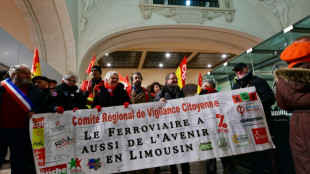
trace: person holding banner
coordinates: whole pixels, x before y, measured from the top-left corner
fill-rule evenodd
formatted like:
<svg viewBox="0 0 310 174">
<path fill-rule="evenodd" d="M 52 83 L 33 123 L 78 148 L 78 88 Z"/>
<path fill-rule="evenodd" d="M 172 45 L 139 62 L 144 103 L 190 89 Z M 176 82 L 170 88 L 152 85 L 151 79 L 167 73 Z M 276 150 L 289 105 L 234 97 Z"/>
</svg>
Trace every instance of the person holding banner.
<svg viewBox="0 0 310 174">
<path fill-rule="evenodd" d="M 269 86 L 267 82 L 263 79 L 253 75 L 249 70 L 246 64 L 242 63 L 237 63 L 232 70 L 236 75 L 236 83 L 234 84 L 232 89 L 238 89 L 250 87 L 255 86 L 257 93 L 261 100 L 263 106 L 266 119 L 271 135 L 273 134 L 273 126 L 271 123 L 271 111 L 270 107 L 275 103 L 275 96 L 272 90 Z M 274 154 L 273 150 L 268 150 L 264 151 L 261 151 L 248 154 L 250 158 L 251 162 L 252 172 L 259 174 L 264 173 L 264 169 L 268 170 L 270 174 L 271 173 L 276 173 Z"/>
<path fill-rule="evenodd" d="M 155 95 L 162 89 L 162 85 L 157 82 L 153 82 L 152 84 L 147 87 L 147 88 L 150 92 L 151 93 L 151 97 L 152 101 L 155 99 Z"/>
<path fill-rule="evenodd" d="M 85 80 L 83 81 L 81 86 L 80 91 L 83 92 L 83 96 L 88 99 L 87 100 L 86 106 L 89 108 L 91 108 L 93 101 L 99 89 L 99 87 L 104 85 L 104 82 L 101 77 L 102 71 L 99 65 L 93 65 L 90 70 L 89 75 L 90 73 L 90 80 Z"/>
<path fill-rule="evenodd" d="M 86 98 L 81 95 L 81 93 L 77 93 L 78 88 L 75 84 L 76 82 L 76 78 L 73 74 L 68 74 L 63 76 L 62 83 L 56 87 L 54 92 L 51 93 L 50 97 L 50 101 L 51 105 L 50 106 L 50 110 L 55 112 L 62 113 L 67 110 L 74 110 L 74 111 L 78 109 L 87 109 L 86 104 Z"/>
<path fill-rule="evenodd" d="M 279 69 L 275 71 L 274 75 L 277 80 L 276 93 L 277 105 L 284 110 L 291 111 L 292 115 L 290 121 L 290 131 L 289 137 L 292 154 L 295 166 L 296 173 L 301 174 L 310 174 L 310 150 L 309 148 L 310 144 L 309 139 L 310 141 L 310 36 L 301 36 L 294 41 L 294 43 L 287 47 L 282 53 L 280 57 L 283 61 L 285 61 L 289 64 L 288 68 Z"/>
<path fill-rule="evenodd" d="M 7 149 L 10 148 L 11 173 L 35 173 L 34 163 L 30 138 L 29 133 L 29 119 L 34 114 L 39 112 L 39 106 L 44 96 L 38 88 L 31 84 L 31 74 L 30 70 L 26 67 L 21 65 L 15 65 L 10 68 L 9 73 L 10 78 L 1 81 L 0 90 L 0 160 L 0 167 L 7 153 Z"/>
<path fill-rule="evenodd" d="M 185 97 L 184 93 L 180 88 L 178 85 L 178 79 L 175 73 L 173 72 L 166 75 L 166 79 L 165 86 L 163 86 L 163 89 L 158 92 L 155 97 L 154 101 L 162 101 L 166 102 L 166 100 L 181 98 Z M 182 174 L 189 174 L 190 172 L 190 167 L 189 163 L 182 163 L 181 166 L 182 170 Z M 172 174 L 178 174 L 178 170 L 176 165 L 170 165 L 171 173 Z"/>
<path fill-rule="evenodd" d="M 32 83 L 40 89 L 44 95 L 44 100 L 43 100 L 41 105 L 40 108 L 40 113 L 45 113 L 50 112 L 49 110 L 50 100 L 49 102 L 50 96 L 50 89 L 48 87 L 48 83 L 49 79 L 47 77 L 43 76 L 36 76 L 32 79 Z"/>
<path fill-rule="evenodd" d="M 134 104 L 149 102 L 150 102 L 151 98 L 150 93 L 148 90 L 141 86 L 142 80 L 143 80 L 142 76 L 140 72 L 133 72 L 130 78 L 131 83 L 132 85 L 126 88 L 126 90 L 129 96 L 131 103 Z"/>
<path fill-rule="evenodd" d="M 94 107 L 98 109 L 98 107 L 105 107 L 123 105 L 127 107 L 130 102 L 129 97 L 126 91 L 123 84 L 119 82 L 119 77 L 117 72 L 115 71 L 108 71 L 105 77 L 105 81 L 104 85 L 100 87 L 98 91 L 95 95 L 95 96 L 92 107 Z"/>
<path fill-rule="evenodd" d="M 237 171 L 235 162 L 233 157 L 231 156 L 226 156 L 228 157 L 224 157 L 220 158 L 224 169 L 228 171 L 229 174 L 238 174 L 239 172 Z M 199 94 L 199 95 L 215 93 L 217 92 L 219 92 L 215 89 L 216 85 L 213 80 L 209 79 L 206 79 L 202 81 L 202 89 Z M 216 158 L 212 159 L 207 160 L 206 166 L 207 170 L 207 174 L 217 174 L 217 171 Z"/>
</svg>

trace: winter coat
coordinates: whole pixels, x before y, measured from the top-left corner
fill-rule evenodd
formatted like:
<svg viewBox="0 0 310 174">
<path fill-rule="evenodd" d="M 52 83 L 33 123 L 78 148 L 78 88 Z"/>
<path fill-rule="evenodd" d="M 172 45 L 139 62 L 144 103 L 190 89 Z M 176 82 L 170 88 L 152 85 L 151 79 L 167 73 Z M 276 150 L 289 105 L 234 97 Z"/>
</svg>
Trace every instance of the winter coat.
<svg viewBox="0 0 310 174">
<path fill-rule="evenodd" d="M 122 105 L 126 102 L 128 102 L 130 103 L 129 97 L 126 91 L 125 89 L 124 91 L 124 85 L 121 83 L 119 83 L 113 93 L 113 98 L 111 95 L 104 85 L 100 87 L 98 92 L 95 96 L 93 103 L 92 108 L 98 105 L 102 106 L 100 107 L 105 107 Z"/>
<path fill-rule="evenodd" d="M 301 113 L 303 109 L 304 110 L 309 110 L 306 112 L 310 112 L 310 62 L 298 63 L 294 68 L 288 69 L 280 69 L 275 71 L 275 77 L 277 80 L 276 97 L 277 101 L 277 105 L 281 108 L 288 111 L 300 110 Z"/>
<path fill-rule="evenodd" d="M 166 99 L 167 100 L 173 99 L 182 98 L 185 96 L 183 91 L 178 87 L 180 86 L 176 86 L 168 85 L 168 84 L 162 87 L 164 88 L 158 92 L 155 97 L 154 101 L 158 101 L 162 98 Z"/>
<path fill-rule="evenodd" d="M 275 96 L 272 90 L 269 86 L 267 82 L 263 79 L 253 75 L 250 71 L 246 76 L 241 79 L 236 79 L 236 83 L 234 84 L 233 89 L 237 89 L 255 86 L 256 90 L 257 93 L 262 103 L 266 117 L 267 123 L 269 127 L 270 133 L 273 134 L 273 126 L 271 123 L 271 111 L 270 107 L 275 103 Z"/>
<path fill-rule="evenodd" d="M 289 69 L 280 69 L 275 71 L 274 75 L 277 80 L 276 97 L 278 106 L 283 109 L 292 112 L 290 123 L 290 131 L 289 135 L 290 145 L 295 166 L 296 173 L 301 174 L 310 174 L 310 152 L 309 148 L 310 144 L 309 140 L 310 134 L 310 62 L 299 62 L 293 65 L 293 68 Z"/>
<path fill-rule="evenodd" d="M 88 108 L 86 106 L 86 100 L 84 96 L 83 98 L 81 93 L 77 93 L 78 87 L 76 86 L 68 86 L 66 83 L 62 83 L 56 87 L 54 92 L 51 93 L 50 98 L 50 106 L 49 110 L 52 111 L 54 111 L 54 107 L 57 106 L 62 106 L 66 112 L 66 110 L 72 110 L 75 108 L 84 109 Z"/>
</svg>

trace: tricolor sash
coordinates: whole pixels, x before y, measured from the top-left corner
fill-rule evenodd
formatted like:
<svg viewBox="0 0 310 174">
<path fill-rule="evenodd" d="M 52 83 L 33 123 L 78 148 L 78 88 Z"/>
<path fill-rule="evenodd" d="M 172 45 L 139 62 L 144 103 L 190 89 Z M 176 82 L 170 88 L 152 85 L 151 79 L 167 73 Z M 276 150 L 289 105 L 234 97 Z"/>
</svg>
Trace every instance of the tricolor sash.
<svg viewBox="0 0 310 174">
<path fill-rule="evenodd" d="M 31 111 L 33 107 L 33 105 L 29 98 L 8 78 L 2 81 L 1 82 L 1 83 L 5 88 L 10 95 L 14 98 L 23 109 L 24 110 L 27 112 Z"/>
</svg>

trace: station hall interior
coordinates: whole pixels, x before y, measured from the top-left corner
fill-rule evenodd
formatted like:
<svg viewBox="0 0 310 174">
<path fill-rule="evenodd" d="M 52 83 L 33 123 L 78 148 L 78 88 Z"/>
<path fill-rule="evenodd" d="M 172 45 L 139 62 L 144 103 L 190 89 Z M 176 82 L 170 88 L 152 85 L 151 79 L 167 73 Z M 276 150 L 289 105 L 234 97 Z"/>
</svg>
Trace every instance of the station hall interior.
<svg viewBox="0 0 310 174">
<path fill-rule="evenodd" d="M 70 73 L 75 74 L 78 78 L 78 87 L 88 76 L 85 72 L 92 58 L 96 55 L 95 64 L 102 68 L 102 78 L 108 71 L 115 70 L 125 77 L 136 71 L 141 72 L 143 79 L 142 86 L 147 86 L 156 81 L 164 85 L 166 74 L 176 70 L 185 55 L 187 58 L 186 85 L 183 90 L 187 96 L 195 95 L 197 90 L 197 82 L 199 73 L 206 79 L 213 79 L 216 83 L 218 91 L 224 91 L 231 90 L 235 75 L 232 69 L 236 64 L 241 62 L 247 64 L 255 75 L 267 80 L 268 84 L 273 87 L 274 79 L 272 75 L 273 70 L 279 67 L 287 67 L 287 63 L 280 60 L 279 55 L 296 38 L 303 35 L 310 35 L 310 0 L 182 0 L 42 0 L 0 0 L 0 70 L 8 70 L 10 66 L 18 64 L 26 65 L 31 68 L 34 49 L 38 48 L 42 75 L 56 80 L 60 83 L 63 75 Z M 241 162 L 241 166 L 247 166 Z"/>
</svg>

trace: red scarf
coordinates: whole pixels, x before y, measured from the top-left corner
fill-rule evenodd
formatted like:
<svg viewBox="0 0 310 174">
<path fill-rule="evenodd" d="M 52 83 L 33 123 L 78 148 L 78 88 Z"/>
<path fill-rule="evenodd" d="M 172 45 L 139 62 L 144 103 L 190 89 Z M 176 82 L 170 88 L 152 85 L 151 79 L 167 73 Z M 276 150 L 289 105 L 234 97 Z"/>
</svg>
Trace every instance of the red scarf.
<svg viewBox="0 0 310 174">
<path fill-rule="evenodd" d="M 104 83 L 105 88 L 107 89 L 111 96 L 112 97 L 113 97 L 113 93 L 118 85 L 112 86 L 111 87 L 108 83 Z"/>
<path fill-rule="evenodd" d="M 156 93 L 155 95 L 155 93 L 151 93 L 151 96 L 155 98 Z"/>
<path fill-rule="evenodd" d="M 211 87 L 207 87 L 203 89 L 207 90 L 207 94 L 212 93 L 216 92 L 215 91 L 215 88 Z"/>
</svg>

